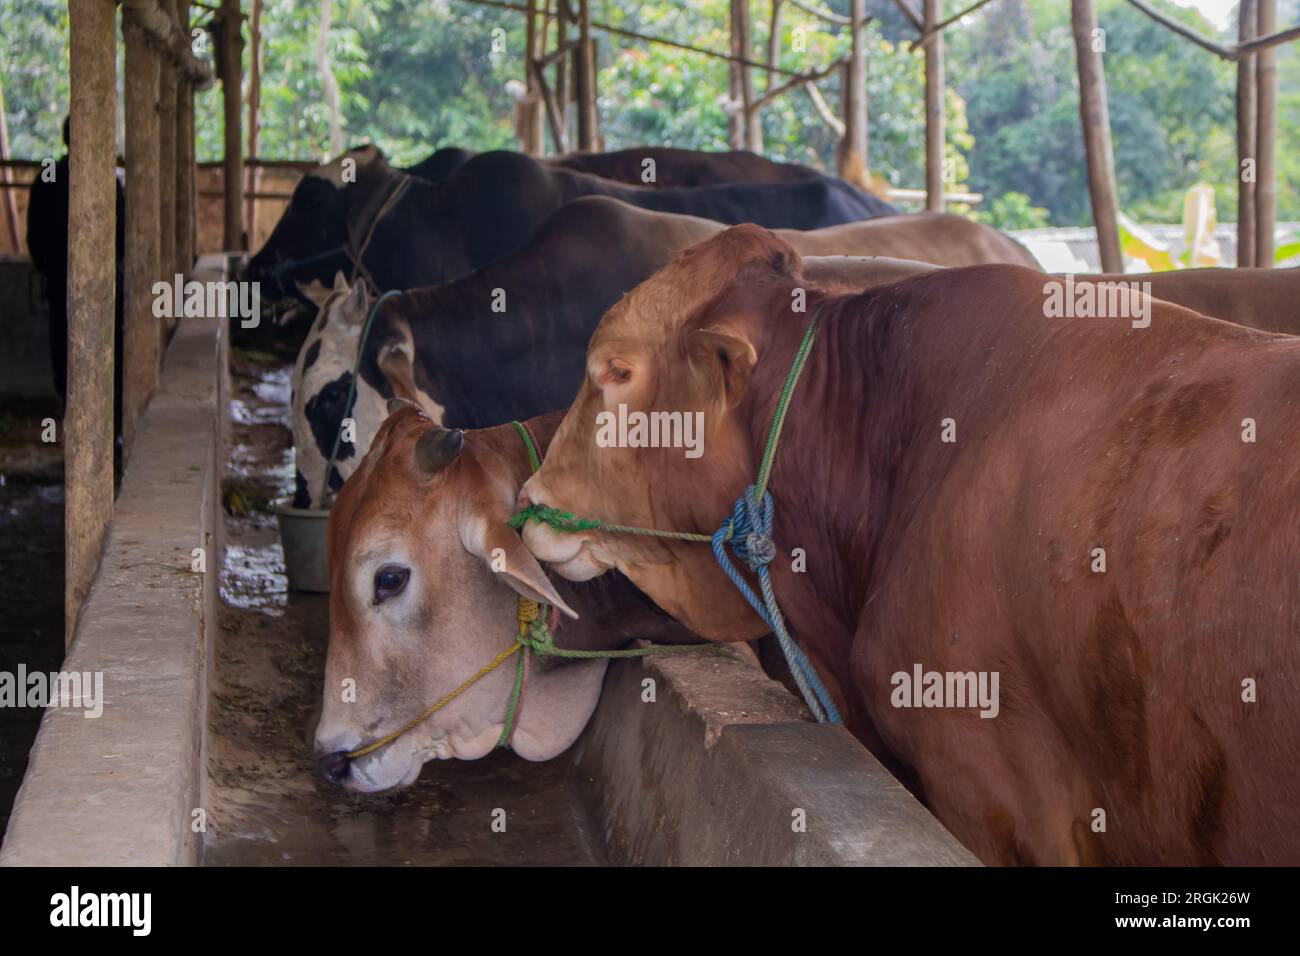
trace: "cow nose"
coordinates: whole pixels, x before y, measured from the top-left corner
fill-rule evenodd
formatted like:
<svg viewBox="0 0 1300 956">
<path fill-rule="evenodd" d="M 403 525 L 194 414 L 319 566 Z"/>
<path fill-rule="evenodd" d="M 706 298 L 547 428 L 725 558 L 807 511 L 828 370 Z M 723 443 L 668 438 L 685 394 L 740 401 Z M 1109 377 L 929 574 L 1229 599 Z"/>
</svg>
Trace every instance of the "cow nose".
<svg viewBox="0 0 1300 956">
<path fill-rule="evenodd" d="M 348 776 L 351 761 L 346 752 L 338 751 L 319 758 L 318 765 L 321 773 L 326 780 L 334 784 L 341 784 Z"/>
<path fill-rule="evenodd" d="M 521 511 L 530 508 L 532 504 L 530 497 L 526 492 L 521 490 L 517 498 L 516 507 L 516 511 Z"/>
</svg>

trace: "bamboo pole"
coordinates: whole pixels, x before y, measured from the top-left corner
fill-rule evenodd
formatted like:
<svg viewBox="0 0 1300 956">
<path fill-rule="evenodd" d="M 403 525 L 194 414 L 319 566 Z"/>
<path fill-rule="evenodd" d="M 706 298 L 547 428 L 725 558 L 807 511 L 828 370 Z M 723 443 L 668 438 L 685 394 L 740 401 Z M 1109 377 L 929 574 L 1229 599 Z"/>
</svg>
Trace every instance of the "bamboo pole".
<svg viewBox="0 0 1300 956">
<path fill-rule="evenodd" d="M 1276 48 L 1268 47 L 1256 54 L 1256 108 L 1255 259 L 1255 267 L 1268 268 L 1273 266 L 1276 222 L 1276 168 L 1275 161 L 1278 105 Z M 1268 37 L 1276 29 L 1277 7 L 1276 0 L 1257 0 L 1257 19 L 1256 36 Z"/>
<path fill-rule="evenodd" d="M 263 8 L 262 0 L 252 0 L 250 27 L 250 71 L 248 88 L 247 145 L 247 157 L 257 157 L 260 121 L 262 37 L 261 24 Z M 256 199 L 260 184 L 260 167 L 251 163 L 245 163 L 245 205 L 244 222 L 250 242 L 254 242 L 257 231 L 257 206 Z"/>
<path fill-rule="evenodd" d="M 239 0 L 221 0 L 221 10 L 223 39 L 222 48 L 223 61 L 221 72 L 223 94 L 224 134 L 223 174 L 225 191 L 224 210 L 223 248 L 228 252 L 245 249 L 242 218 L 243 197 L 241 139 L 240 135 L 241 113 L 242 38 Z"/>
<path fill-rule="evenodd" d="M 116 190 L 116 115 L 115 6 L 102 0 L 70 0 L 70 66 L 69 221 L 68 262 L 68 390 L 64 426 L 65 476 L 65 642 L 71 643 L 77 615 L 95 575 L 112 510 L 114 481 L 114 341 Z"/>
<path fill-rule="evenodd" d="M 1118 231 L 1117 192 L 1104 71 L 1099 47 L 1094 46 L 1095 38 L 1100 37 L 1093 0 L 1072 0 L 1072 27 L 1076 49 L 1080 94 L 1080 109 L 1091 202 L 1103 272 L 1123 272 L 1123 260 Z"/>
<path fill-rule="evenodd" d="M 839 152 L 838 172 L 841 177 L 865 186 L 868 181 L 868 134 L 867 123 L 865 28 L 866 24 L 865 0 L 850 0 L 850 14 L 851 50 L 844 74 L 841 98 L 845 131 Z"/>
<path fill-rule="evenodd" d="M 1256 75 L 1257 55 L 1251 54 L 1237 59 L 1237 91 L 1236 95 L 1237 137 L 1238 220 L 1237 225 L 1237 267 L 1254 267 L 1256 260 L 1256 232 L 1257 136 L 1256 132 L 1257 110 L 1256 104 L 1257 90 Z M 1256 0 L 1239 0 L 1239 44 L 1247 42 L 1254 37 L 1257 20 Z"/>
<path fill-rule="evenodd" d="M 569 107 L 572 91 L 572 72 L 569 67 L 570 55 L 562 54 L 557 59 L 556 66 L 554 94 L 559 112 L 558 121 L 563 134 L 563 138 L 556 138 L 554 146 L 557 153 L 567 153 L 570 140 Z M 558 0 L 556 11 L 556 52 L 567 49 L 570 19 L 567 0 Z"/>
<path fill-rule="evenodd" d="M 196 205 L 194 119 L 194 91 L 192 83 L 182 76 L 177 84 L 176 131 L 176 207 L 175 272 L 187 276 L 193 268 L 196 234 Z M 176 0 L 178 21 L 181 32 L 189 37 L 190 0 Z"/>
<path fill-rule="evenodd" d="M 783 0 L 771 0 L 771 9 L 766 49 L 765 92 L 771 90 L 776 82 L 777 75 L 774 68 L 778 62 L 780 54 L 782 10 Z"/>
<path fill-rule="evenodd" d="M 158 129 L 159 57 L 147 35 L 126 11 L 122 20 L 125 43 L 125 112 L 126 214 L 124 278 L 123 436 L 124 454 L 131 450 L 136 424 L 157 384 L 159 369 L 159 341 L 157 321 L 153 315 L 151 287 L 159 275 L 159 158 L 157 146 Z"/>
<path fill-rule="evenodd" d="M 762 150 L 761 124 L 755 104 L 753 77 L 753 72 L 750 66 L 740 62 L 737 67 L 739 93 L 741 108 L 740 136 L 743 148 L 759 154 Z M 731 0 L 733 51 L 740 57 L 748 59 L 752 50 L 752 43 L 750 13 L 748 0 Z"/>
<path fill-rule="evenodd" d="M 578 121 L 578 149 L 588 153 L 596 148 L 596 110 L 594 76 L 594 48 L 590 36 L 591 24 L 589 0 L 579 0 L 578 20 L 579 38 L 575 67 L 577 87 Z"/>
<path fill-rule="evenodd" d="M 158 248 L 159 270 L 165 274 L 156 278 L 170 279 L 176 262 L 176 224 L 178 215 L 176 189 L 176 172 L 178 152 L 177 137 L 178 86 L 183 80 L 173 66 L 164 61 L 160 67 L 157 136 L 159 156 L 159 222 L 160 236 Z M 160 348 L 164 347 L 176 320 L 173 316 L 159 319 Z M 163 0 L 166 13 L 174 9 L 171 5 L 174 0 Z"/>
<path fill-rule="evenodd" d="M 523 151 L 531 155 L 543 155 L 544 149 L 541 102 L 539 89 L 533 65 L 538 54 L 538 16 L 536 0 L 528 0 L 527 9 L 525 16 L 525 47 L 524 64 L 526 99 L 523 107 L 521 144 Z"/>
<path fill-rule="evenodd" d="M 946 185 L 944 174 L 945 144 L 945 96 L 944 41 L 942 33 L 936 30 L 941 14 L 941 0 L 924 0 L 923 12 L 925 31 L 935 30 L 931 40 L 925 45 L 926 159 L 926 210 L 942 212 L 946 206 L 944 196 Z"/>
</svg>

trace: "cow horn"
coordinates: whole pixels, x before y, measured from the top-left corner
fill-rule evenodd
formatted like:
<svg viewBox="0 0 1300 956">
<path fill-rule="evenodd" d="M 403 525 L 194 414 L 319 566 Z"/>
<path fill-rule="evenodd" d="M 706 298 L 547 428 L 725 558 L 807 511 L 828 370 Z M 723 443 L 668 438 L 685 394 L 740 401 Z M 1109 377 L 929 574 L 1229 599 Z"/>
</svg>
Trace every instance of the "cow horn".
<svg viewBox="0 0 1300 956">
<path fill-rule="evenodd" d="M 464 443 L 464 433 L 459 429 L 449 429 L 441 427 L 434 427 L 424 432 L 416 442 L 415 451 L 416 464 L 425 473 L 431 475 L 435 474 L 447 466 L 459 455 Z"/>
<path fill-rule="evenodd" d="M 391 415 L 405 408 L 410 407 L 423 414 L 420 406 L 415 402 L 403 397 L 394 396 L 388 399 L 386 407 L 387 414 Z"/>
</svg>

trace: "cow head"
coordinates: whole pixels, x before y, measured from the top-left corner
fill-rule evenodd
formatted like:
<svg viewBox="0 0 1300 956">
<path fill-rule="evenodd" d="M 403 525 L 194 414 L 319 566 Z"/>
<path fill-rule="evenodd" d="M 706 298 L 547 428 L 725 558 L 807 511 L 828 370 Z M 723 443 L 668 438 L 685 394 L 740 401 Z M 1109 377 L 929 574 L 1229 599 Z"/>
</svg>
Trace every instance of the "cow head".
<svg viewBox="0 0 1300 956">
<path fill-rule="evenodd" d="M 415 403 L 440 423 L 442 409 L 417 386 L 414 365 L 414 344 L 411 330 L 396 302 L 388 301 L 378 309 L 365 345 L 368 360 L 362 363 L 352 404 L 347 404 L 362 333 L 374 304 L 362 282 L 349 286 L 339 273 L 331 289 L 303 284 L 301 293 L 318 303 L 318 315 L 300 349 L 293 376 L 292 415 L 296 466 L 294 507 L 319 507 L 327 461 L 345 419 L 351 419 L 352 431 L 341 436 L 325 497 L 336 493 L 350 475 L 386 417 L 386 399 L 396 396 Z"/>
<path fill-rule="evenodd" d="M 265 300 L 295 296 L 296 283 L 328 279 L 333 272 L 348 261 L 342 249 L 349 240 L 349 215 L 353 210 L 349 193 L 361 179 L 388 170 L 387 162 L 376 146 L 366 146 L 352 150 L 304 175 L 295 188 L 287 208 L 263 246 L 247 263 L 243 279 L 262 283 Z M 321 258 L 308 262 L 315 255 Z"/>
<path fill-rule="evenodd" d="M 331 575 L 330 630 L 322 716 L 316 731 L 316 748 L 326 777 L 356 792 L 372 792 L 412 783 L 427 759 L 479 759 L 497 746 L 516 674 L 513 658 L 474 684 L 451 703 L 382 749 L 349 761 L 344 755 L 405 725 L 509 648 L 517 630 L 517 595 L 544 601 L 573 614 L 506 521 L 529 468 L 517 435 L 509 428 L 466 433 L 438 426 L 407 405 L 388 417 L 361 465 L 339 495 L 328 522 L 328 555 Z M 606 662 L 588 661 L 560 664 L 532 659 L 511 747 L 526 760 L 546 760 L 565 750 L 582 730 L 598 699 Z"/>
<path fill-rule="evenodd" d="M 715 531 L 744 487 L 753 481 L 757 463 L 751 450 L 746 402 L 749 380 L 763 348 L 761 313 L 776 307 L 789 313 L 801 265 L 798 255 L 787 243 L 757 226 L 738 226 L 697 245 L 628 294 L 604 315 L 589 345 L 585 382 L 555 435 L 543 467 L 522 488 L 519 505 L 534 503 L 624 524 L 705 533 Z M 697 633 L 712 640 L 748 640 L 765 632 L 762 624 L 718 571 L 708 545 L 594 531 L 560 532 L 530 521 L 523 536 L 533 553 L 572 580 L 585 580 L 617 567 L 660 606 Z M 610 420 L 679 412 L 701 423 L 702 455 L 693 458 L 675 447 L 611 447 Z"/>
</svg>

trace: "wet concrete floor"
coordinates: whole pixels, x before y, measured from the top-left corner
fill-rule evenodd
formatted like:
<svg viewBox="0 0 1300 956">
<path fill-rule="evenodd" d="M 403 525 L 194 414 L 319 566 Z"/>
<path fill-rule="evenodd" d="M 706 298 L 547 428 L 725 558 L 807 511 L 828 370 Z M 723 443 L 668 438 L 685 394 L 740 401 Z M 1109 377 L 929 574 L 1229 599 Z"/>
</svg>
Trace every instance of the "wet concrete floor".
<svg viewBox="0 0 1300 956">
<path fill-rule="evenodd" d="M 328 631 L 328 596 L 288 592 L 274 516 L 265 510 L 267 501 L 290 492 L 293 474 L 289 416 L 290 369 L 236 353 L 232 368 L 232 436 L 224 491 L 227 548 L 222 573 L 215 667 L 207 743 L 207 829 L 202 857 L 205 865 L 597 865 L 606 862 L 596 835 L 591 832 L 572 787 L 568 759 L 533 764 L 503 751 L 476 762 L 428 762 L 414 787 L 385 795 L 353 796 L 324 782 L 316 772 L 311 740 L 319 709 Z M 506 833 L 493 832 L 494 810 L 505 809 Z"/>
</svg>

